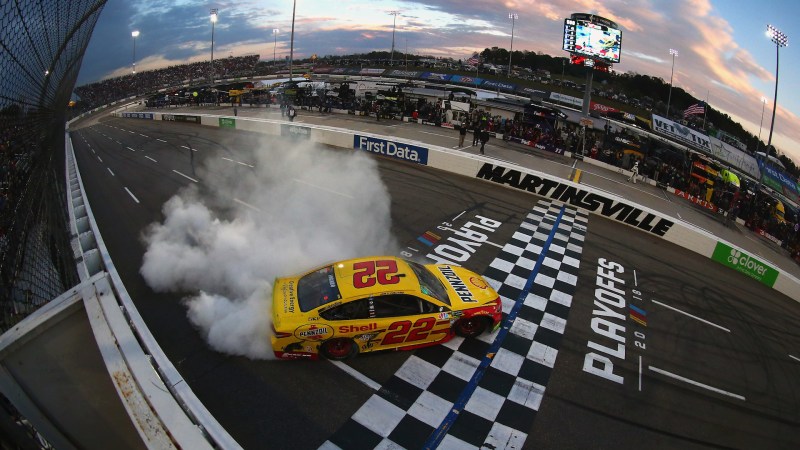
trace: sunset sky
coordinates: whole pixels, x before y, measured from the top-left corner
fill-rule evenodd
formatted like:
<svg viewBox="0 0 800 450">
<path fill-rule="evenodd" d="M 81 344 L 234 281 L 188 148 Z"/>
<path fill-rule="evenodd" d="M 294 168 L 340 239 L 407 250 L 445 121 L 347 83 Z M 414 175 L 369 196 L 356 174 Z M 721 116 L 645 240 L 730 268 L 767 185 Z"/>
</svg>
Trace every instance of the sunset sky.
<svg viewBox="0 0 800 450">
<path fill-rule="evenodd" d="M 511 35 L 510 11 L 518 14 L 514 29 L 514 49 L 541 52 L 556 56 L 567 56 L 561 48 L 563 20 L 574 12 L 593 13 L 615 21 L 622 27 L 622 57 L 615 71 L 647 74 L 669 81 L 671 65 L 670 47 L 678 50 L 673 84 L 704 100 L 708 94 L 710 106 L 730 115 L 752 133 L 759 134 L 762 114 L 762 97 L 767 99 L 761 135 L 765 142 L 769 132 L 775 83 L 776 47 L 765 34 L 768 23 L 787 34 L 790 45 L 780 50 L 780 79 L 773 145 L 800 165 L 800 76 L 800 64 L 794 39 L 800 39 L 795 21 L 800 15 L 800 2 L 792 0 L 745 1 L 741 0 L 601 0 L 461 1 L 297 0 L 294 58 L 366 52 L 391 49 L 393 9 L 398 11 L 395 42 L 396 50 L 465 59 L 489 46 L 508 48 Z M 109 0 L 101 15 L 85 57 L 78 81 L 78 85 L 130 72 L 133 55 L 132 29 L 141 31 L 135 45 L 138 71 L 210 59 L 211 35 L 210 8 L 220 9 L 214 37 L 215 58 L 258 53 L 266 60 L 288 56 L 292 11 L 292 0 L 261 0 L 209 2 L 190 0 Z M 273 29 L 280 29 L 275 44 Z"/>
</svg>

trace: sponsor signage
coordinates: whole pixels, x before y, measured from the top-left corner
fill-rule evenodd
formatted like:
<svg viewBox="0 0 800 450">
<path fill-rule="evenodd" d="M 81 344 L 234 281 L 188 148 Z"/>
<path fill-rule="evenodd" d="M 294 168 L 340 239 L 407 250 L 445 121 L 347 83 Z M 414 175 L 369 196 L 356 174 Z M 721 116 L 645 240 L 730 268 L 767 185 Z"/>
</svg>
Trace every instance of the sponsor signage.
<svg viewBox="0 0 800 450">
<path fill-rule="evenodd" d="M 618 109 L 599 103 L 592 101 L 590 103 L 590 108 L 592 111 L 596 111 L 605 114 L 612 112 L 620 112 Z"/>
<path fill-rule="evenodd" d="M 186 115 L 164 114 L 162 116 L 162 120 L 165 121 L 186 122 L 199 124 L 201 121 L 200 116 Z"/>
<path fill-rule="evenodd" d="M 457 75 L 453 75 L 450 80 L 451 82 L 458 83 L 477 85 L 481 84 L 484 80 L 482 78 L 466 76 Z"/>
<path fill-rule="evenodd" d="M 550 98 L 551 100 L 575 106 L 582 107 L 583 103 L 583 99 L 581 98 L 571 96 L 554 92 L 550 92 Z"/>
<path fill-rule="evenodd" d="M 147 119 L 151 120 L 154 118 L 153 113 L 137 113 L 125 112 L 127 113 L 122 113 L 123 118 L 128 118 Z"/>
<path fill-rule="evenodd" d="M 710 140 L 708 136 L 700 132 L 689 127 L 684 126 L 679 123 L 673 121 L 654 114 L 653 117 L 653 131 L 660 133 L 673 138 L 678 141 L 685 143 L 711 154 Z"/>
<path fill-rule="evenodd" d="M 421 78 L 429 80 L 446 81 L 450 80 L 451 78 L 451 74 L 439 73 L 426 72 L 422 74 Z"/>
<path fill-rule="evenodd" d="M 740 169 L 755 179 L 760 179 L 760 173 L 756 159 L 737 148 L 721 140 L 711 136 L 709 139 L 711 154 L 717 158 L 728 163 L 730 165 Z"/>
<path fill-rule="evenodd" d="M 797 188 L 797 183 L 787 174 L 775 167 L 769 164 L 765 164 L 763 160 L 759 160 L 758 164 L 761 169 L 761 182 L 780 192 L 787 197 L 793 200 L 799 199 Z"/>
<path fill-rule="evenodd" d="M 590 192 L 569 184 L 508 168 L 501 165 L 495 165 L 491 163 L 485 163 L 479 170 L 476 177 L 536 194 L 559 201 L 600 214 L 604 216 L 638 228 L 661 237 L 675 224 L 670 220 L 642 210 L 623 201 L 609 198 L 598 192 Z"/>
<path fill-rule="evenodd" d="M 236 128 L 236 120 L 233 118 L 219 118 L 219 127 L 222 128 Z"/>
<path fill-rule="evenodd" d="M 518 89 L 518 92 L 529 97 L 539 97 L 544 98 L 549 96 L 549 92 L 536 89 L 528 87 L 521 87 L 521 89 Z"/>
<path fill-rule="evenodd" d="M 386 74 L 386 76 L 406 78 L 417 78 L 421 76 L 423 72 L 419 71 L 396 70 L 392 70 Z"/>
<path fill-rule="evenodd" d="M 281 124 L 281 136 L 288 137 L 304 139 L 310 139 L 311 132 L 311 128 L 303 126 L 294 125 L 288 124 Z"/>
<path fill-rule="evenodd" d="M 764 263 L 742 251 L 721 242 L 718 242 L 712 255 L 712 259 L 726 266 L 757 280 L 769 287 L 773 287 L 779 273 L 776 269 Z"/>
<path fill-rule="evenodd" d="M 363 75 L 372 75 L 374 76 L 384 74 L 382 73 L 386 70 L 384 69 L 372 68 L 363 68 L 365 69 L 361 69 L 360 74 Z"/>
<path fill-rule="evenodd" d="M 419 164 L 426 165 L 428 157 L 428 148 L 416 146 L 399 142 L 385 140 L 368 136 L 354 135 L 354 148 L 369 152 L 378 154 L 405 161 L 413 162 Z"/>
<path fill-rule="evenodd" d="M 527 140 L 522 138 L 511 136 L 506 137 L 509 141 L 518 143 L 524 145 L 542 150 L 549 151 L 558 154 L 564 154 L 565 149 L 557 146 L 551 143 L 539 143 L 535 141 Z"/>
<path fill-rule="evenodd" d="M 675 189 L 675 195 L 685 199 L 699 206 L 707 209 L 711 211 L 716 213 L 721 212 L 718 207 L 702 198 L 692 195 L 687 192 L 682 191 L 678 189 Z"/>
<path fill-rule="evenodd" d="M 485 80 L 481 86 L 483 88 L 504 90 L 507 91 L 515 91 L 517 86 L 516 84 L 492 80 Z"/>
</svg>

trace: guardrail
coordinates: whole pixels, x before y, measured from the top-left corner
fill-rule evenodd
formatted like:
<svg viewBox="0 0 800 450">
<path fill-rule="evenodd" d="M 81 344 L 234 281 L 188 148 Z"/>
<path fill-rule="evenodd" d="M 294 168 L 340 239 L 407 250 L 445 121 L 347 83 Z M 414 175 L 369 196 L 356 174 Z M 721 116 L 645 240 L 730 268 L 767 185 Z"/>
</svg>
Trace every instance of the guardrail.
<svg viewBox="0 0 800 450">
<path fill-rule="evenodd" d="M 110 289 L 103 303 L 104 311 L 103 318 L 108 327 L 106 334 L 119 348 L 121 361 L 128 367 L 119 367 L 118 370 L 125 369 L 131 374 L 131 381 L 126 387 L 126 397 L 134 393 L 147 400 L 140 411 L 133 411 L 140 416 L 153 416 L 164 424 L 176 446 L 180 448 L 213 448 L 234 449 L 241 448 L 202 404 L 164 353 L 140 316 L 125 287 L 106 248 L 92 213 L 77 166 L 71 140 L 67 134 L 66 139 L 67 175 L 70 222 L 74 238 L 73 247 L 82 280 L 88 280 L 100 273 L 106 273 Z M 136 420 L 136 425 L 148 425 L 147 421 Z"/>
</svg>

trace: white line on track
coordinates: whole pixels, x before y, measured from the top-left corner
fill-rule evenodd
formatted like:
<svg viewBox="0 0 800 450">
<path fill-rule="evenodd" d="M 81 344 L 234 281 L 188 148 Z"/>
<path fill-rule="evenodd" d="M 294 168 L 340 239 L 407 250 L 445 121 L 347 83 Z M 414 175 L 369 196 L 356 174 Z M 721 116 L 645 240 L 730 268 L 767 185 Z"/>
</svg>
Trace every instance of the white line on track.
<svg viewBox="0 0 800 450">
<path fill-rule="evenodd" d="M 132 134 L 137 134 L 133 131 L 127 131 Z"/>
<path fill-rule="evenodd" d="M 90 148 L 93 154 L 96 154 L 95 150 L 92 148 Z"/>
<path fill-rule="evenodd" d="M 643 356 L 639 355 L 639 363 L 638 382 L 638 389 L 641 393 L 642 387 L 642 357 Z"/>
<path fill-rule="evenodd" d="M 189 150 L 197 152 L 197 150 L 196 149 L 185 146 L 182 145 L 181 147 Z"/>
<path fill-rule="evenodd" d="M 800 362 L 800 358 L 794 356 L 790 354 L 788 356 L 793 359 L 799 362 Z"/>
<path fill-rule="evenodd" d="M 102 163 L 103 163 L 102 159 L 98 156 L 98 160 Z"/>
<path fill-rule="evenodd" d="M 324 187 L 313 184 L 299 179 L 293 178 L 293 181 L 313 187 L 330 193 L 342 196 L 347 198 L 354 199 L 351 195 L 332 190 L 328 189 Z"/>
<path fill-rule="evenodd" d="M 165 143 L 168 141 L 161 139 L 157 138 L 155 139 L 161 142 Z"/>
<path fill-rule="evenodd" d="M 417 131 L 420 133 L 432 135 L 442 137 L 457 139 L 457 137 L 430 132 L 424 131 Z"/>
<path fill-rule="evenodd" d="M 114 172 L 109 168 L 106 169 L 110 172 L 110 174 L 113 176 L 115 176 Z"/>
<path fill-rule="evenodd" d="M 231 158 L 222 157 L 223 160 L 225 160 L 236 163 L 237 164 L 245 166 L 252 168 L 256 167 L 255 166 L 242 162 L 230 159 Z"/>
<path fill-rule="evenodd" d="M 130 147 L 126 147 L 127 149 L 133 152 L 135 152 L 135 150 Z"/>
<path fill-rule="evenodd" d="M 182 173 L 178 171 L 173 169 L 173 172 L 190 180 L 196 183 L 200 182 L 199 181 Z"/>
<path fill-rule="evenodd" d="M 457 216 L 450 220 L 454 221 L 458 219 L 464 214 L 466 213 L 466 209 L 465 211 L 463 211 L 457 215 Z"/>
<path fill-rule="evenodd" d="M 139 135 L 144 137 L 149 138 L 149 136 L 141 133 L 139 133 Z"/>
<path fill-rule="evenodd" d="M 236 198 L 234 198 L 233 201 L 256 211 L 261 212 L 262 210 L 255 206 L 243 201 Z"/>
<path fill-rule="evenodd" d="M 122 145 L 123 145 L 121 141 L 115 141 L 117 144 Z"/>
<path fill-rule="evenodd" d="M 145 155 L 145 159 L 146 158 L 152 161 L 158 163 L 156 162 L 158 161 L 153 158 L 149 156 Z"/>
<path fill-rule="evenodd" d="M 681 215 L 679 214 L 681 213 L 676 213 L 679 219 L 683 220 Z"/>
<path fill-rule="evenodd" d="M 637 286 L 638 286 L 638 282 L 637 273 L 635 269 L 633 270 L 634 280 L 634 285 Z"/>
<path fill-rule="evenodd" d="M 331 363 L 337 367 L 365 385 L 375 391 L 379 391 L 381 389 L 381 385 L 344 363 L 340 361 L 331 361 Z"/>
<path fill-rule="evenodd" d="M 692 385 L 706 389 L 717 393 L 744 401 L 747 399 L 743 396 L 733 393 L 708 385 L 681 376 L 652 366 L 648 366 L 649 370 L 661 374 L 679 381 L 682 381 Z"/>
<path fill-rule="evenodd" d="M 130 195 L 137 204 L 140 203 L 140 202 L 132 192 L 126 187 L 125 186 L 125 191 Z"/>
<path fill-rule="evenodd" d="M 652 300 L 653 303 L 660 305 L 666 308 L 674 311 L 689 317 L 717 328 L 730 333 L 730 329 L 726 328 L 722 326 L 701 318 L 693 315 L 669 305 L 667 305 L 657 300 Z"/>
</svg>

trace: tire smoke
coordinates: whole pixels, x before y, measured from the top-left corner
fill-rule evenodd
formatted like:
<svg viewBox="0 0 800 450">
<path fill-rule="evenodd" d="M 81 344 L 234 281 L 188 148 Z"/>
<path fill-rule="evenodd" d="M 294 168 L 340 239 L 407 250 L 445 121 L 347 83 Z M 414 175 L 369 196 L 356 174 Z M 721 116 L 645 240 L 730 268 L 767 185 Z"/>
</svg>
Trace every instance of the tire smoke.
<svg viewBox="0 0 800 450">
<path fill-rule="evenodd" d="M 199 329 L 211 347 L 218 351 L 258 359 L 272 359 L 273 355 L 269 339 L 272 308 L 272 284 L 275 277 L 294 275 L 331 261 L 367 255 L 396 253 L 397 246 L 391 234 L 390 196 L 380 177 L 376 161 L 360 152 L 322 149 L 306 143 L 287 146 L 285 141 L 270 141 L 251 152 L 236 152 L 236 156 L 212 157 L 198 172 L 202 183 L 183 189 L 164 204 L 162 222 L 151 224 L 143 235 L 147 248 L 140 272 L 150 287 L 157 292 L 190 293 L 184 300 L 189 320 Z"/>
</svg>

